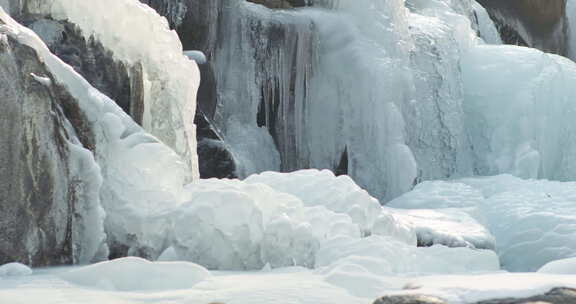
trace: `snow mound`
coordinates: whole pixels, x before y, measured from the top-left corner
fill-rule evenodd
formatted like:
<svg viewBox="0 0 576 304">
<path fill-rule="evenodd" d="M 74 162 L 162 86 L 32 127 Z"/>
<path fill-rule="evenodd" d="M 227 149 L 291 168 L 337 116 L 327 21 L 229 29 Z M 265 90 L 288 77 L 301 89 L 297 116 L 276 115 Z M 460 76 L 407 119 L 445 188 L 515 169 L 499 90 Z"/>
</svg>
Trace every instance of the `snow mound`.
<svg viewBox="0 0 576 304">
<path fill-rule="evenodd" d="M 153 291 L 177 289 L 187 289 L 204 280 L 211 276 L 208 270 L 198 265 L 186 262 L 150 262 L 141 258 L 129 257 L 99 263 L 73 270 L 60 274 L 61 278 L 72 283 L 99 289 L 119 291 Z"/>
<path fill-rule="evenodd" d="M 288 193 L 301 199 L 305 206 L 323 206 L 332 211 L 339 213 L 345 213 L 351 216 L 354 223 L 358 224 L 364 233 L 370 233 L 380 211 L 380 205 L 377 199 L 370 196 L 368 192 L 359 187 L 349 176 L 335 176 L 330 170 L 312 170 L 302 170 L 288 174 L 273 172 L 266 172 L 250 176 L 246 180 L 247 183 L 263 183 L 281 192 Z"/>
<path fill-rule="evenodd" d="M 7 277 L 26 276 L 31 275 L 33 272 L 31 268 L 23 264 L 19 263 L 9 263 L 0 266 L 0 277 Z"/>
<path fill-rule="evenodd" d="M 538 271 L 539 273 L 556 274 L 563 274 L 576 275 L 576 258 L 568 258 L 570 259 L 565 259 L 553 261 L 548 263 L 541 267 Z"/>
<path fill-rule="evenodd" d="M 313 266 L 315 253 L 324 240 L 341 235 L 360 238 L 360 231 L 347 214 L 338 214 L 321 206 L 305 207 L 301 200 L 291 195 L 276 191 L 265 184 L 247 183 L 237 180 L 220 180 L 212 179 L 194 182 L 187 187 L 187 202 L 176 211 L 174 223 L 174 248 L 179 258 L 198 263 L 212 269 L 260 269 L 268 263 L 273 267 L 290 266 Z"/>
</svg>

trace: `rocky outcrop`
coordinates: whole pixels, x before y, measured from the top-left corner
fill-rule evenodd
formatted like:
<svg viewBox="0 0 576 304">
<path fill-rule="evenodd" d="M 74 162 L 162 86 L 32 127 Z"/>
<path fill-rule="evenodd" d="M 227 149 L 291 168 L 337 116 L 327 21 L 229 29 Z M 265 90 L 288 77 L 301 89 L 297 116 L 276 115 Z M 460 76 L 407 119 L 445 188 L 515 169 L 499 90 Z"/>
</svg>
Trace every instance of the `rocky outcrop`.
<svg viewBox="0 0 576 304">
<path fill-rule="evenodd" d="M 93 37 L 86 39 L 79 28 L 75 25 L 66 21 L 54 20 L 33 15 L 20 15 L 24 25 L 34 30 L 47 45 L 52 53 L 71 66 L 96 88 L 113 100 L 140 125 L 143 123 L 144 106 L 142 66 L 140 64 L 128 65 L 121 61 L 116 60 L 113 53 L 105 48 L 100 42 Z"/>
<path fill-rule="evenodd" d="M 403 295 L 401 296 L 385 296 L 373 302 L 373 304 L 446 304 L 446 302 L 438 298 L 434 297 L 419 295 Z"/>
<path fill-rule="evenodd" d="M 559 288 L 555 288 L 544 294 L 523 298 L 514 298 L 496 299 L 474 302 L 474 304 L 552 304 L 571 304 L 576 303 L 576 289 L 560 287 Z M 436 297 L 421 295 L 398 295 L 394 296 L 385 296 L 374 301 L 373 304 L 448 304 L 448 302 Z"/>
<path fill-rule="evenodd" d="M 542 50 L 559 54 L 566 55 L 568 49 L 568 45 L 566 13 L 566 0 L 522 0 L 512 1 L 490 0 L 479 0 L 478 2 L 486 8 L 495 22 L 505 43 L 527 46 L 537 48 Z"/>
<path fill-rule="evenodd" d="M 568 288 L 555 288 L 550 291 L 542 295 L 518 299 L 517 298 L 499 299 L 483 301 L 478 302 L 475 304 L 545 304 L 569 304 L 576 303 L 576 289 Z"/>
<path fill-rule="evenodd" d="M 276 9 L 284 9 L 298 7 L 306 6 L 310 1 L 304 0 L 248 0 L 251 2 L 263 5 L 269 8 Z"/>
<path fill-rule="evenodd" d="M 102 238 L 102 222 L 98 228 L 98 220 L 91 222 L 91 216 L 98 216 L 100 202 L 97 194 L 101 185 L 100 176 L 93 158 L 81 145 L 71 125 L 71 121 L 83 119 L 79 117 L 67 117 L 64 111 L 64 104 L 73 100 L 64 88 L 53 83 L 53 77 L 39 57 L 35 49 L 3 31 L 11 31 L 0 15 L 0 104 L 2 108 L 0 115 L 0 168 L 0 245 L 0 264 L 17 261 L 34 266 L 41 266 L 91 262 L 95 256 L 97 248 L 83 242 L 87 238 Z M 95 212 L 89 216 L 85 211 Z"/>
</svg>

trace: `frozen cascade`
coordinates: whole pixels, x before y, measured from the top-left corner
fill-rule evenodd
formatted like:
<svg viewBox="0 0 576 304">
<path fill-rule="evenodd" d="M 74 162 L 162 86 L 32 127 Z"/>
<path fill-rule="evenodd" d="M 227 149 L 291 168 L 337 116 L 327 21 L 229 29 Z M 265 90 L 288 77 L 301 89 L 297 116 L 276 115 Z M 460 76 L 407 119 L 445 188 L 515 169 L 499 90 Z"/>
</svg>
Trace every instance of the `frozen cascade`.
<svg viewBox="0 0 576 304">
<path fill-rule="evenodd" d="M 240 178 L 267 170 L 291 171 L 304 168 L 324 168 L 349 174 L 362 186 L 380 198 L 389 199 L 408 190 L 419 180 L 471 174 L 473 170 L 470 150 L 462 120 L 463 91 L 459 62 L 460 54 L 473 45 L 481 43 L 477 33 L 491 42 L 498 43 L 496 31 L 485 11 L 473 1 L 456 2 L 442 1 L 393 1 L 384 3 L 366 0 L 361 5 L 344 1 L 312 1 L 315 7 L 295 10 L 273 10 L 246 1 L 178 2 L 189 6 L 186 13 L 196 18 L 177 22 L 175 12 L 160 1 L 145 1 L 168 16 L 173 25 L 177 25 L 185 48 L 202 50 L 208 57 L 208 66 L 203 68 L 204 82 L 199 95 L 199 108 L 222 135 L 236 161 Z M 192 28 L 203 28 L 202 34 L 193 34 Z"/>
<path fill-rule="evenodd" d="M 503 136 L 513 136 L 519 128 L 512 123 L 496 127 L 474 123 L 491 115 L 484 106 L 476 106 L 487 97 L 475 98 L 476 92 L 496 92 L 488 83 L 477 81 L 473 73 L 498 65 L 500 56 L 476 58 L 472 55 L 492 48 L 483 44 L 479 36 L 492 43 L 501 42 L 485 10 L 473 1 L 389 1 L 385 3 L 366 0 L 360 4 L 343 1 L 319 1 L 313 5 L 329 9 L 308 8 L 289 11 L 274 11 L 254 4 L 241 2 L 223 10 L 226 16 L 221 18 L 228 28 L 245 28 L 239 33 L 231 33 L 225 43 L 208 53 L 215 65 L 217 100 L 213 121 L 219 126 L 244 169 L 240 176 L 268 169 L 288 171 L 310 167 L 342 170 L 371 193 L 385 201 L 409 190 L 418 181 L 481 174 L 513 173 L 523 177 L 539 177 L 565 180 L 573 176 L 566 156 L 559 158 L 570 145 L 560 148 L 552 135 L 548 136 L 549 146 L 533 142 L 534 136 L 527 134 L 525 140 L 508 147 L 485 142 L 485 137 L 497 140 Z M 544 90 L 561 93 L 562 82 L 552 79 L 570 77 L 572 69 L 566 61 L 546 70 L 550 78 L 531 79 L 533 93 L 529 93 L 542 107 L 540 96 L 545 96 L 539 84 L 549 83 Z M 565 127 L 566 120 L 559 120 L 544 134 L 553 135 Z M 560 100 L 552 112 L 570 109 L 569 104 Z M 297 49 L 282 47 L 291 39 L 297 39 Z M 520 61 L 527 60 L 528 52 L 518 51 Z M 269 28 L 276 28 L 281 34 L 270 34 Z M 273 54 L 272 59 L 262 59 L 262 54 Z M 313 35 L 301 31 L 313 28 Z M 241 71 L 243 77 L 229 77 Z M 511 86 L 502 81 L 512 95 Z M 492 73 L 498 74 L 502 70 L 494 69 Z"/>
</svg>

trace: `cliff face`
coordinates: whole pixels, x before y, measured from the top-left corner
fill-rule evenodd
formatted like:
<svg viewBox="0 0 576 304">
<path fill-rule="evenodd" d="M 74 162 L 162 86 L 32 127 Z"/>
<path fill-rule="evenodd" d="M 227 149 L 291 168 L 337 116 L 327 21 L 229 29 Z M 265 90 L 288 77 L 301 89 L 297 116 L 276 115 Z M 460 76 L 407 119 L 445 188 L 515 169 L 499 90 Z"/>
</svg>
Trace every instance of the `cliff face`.
<svg viewBox="0 0 576 304">
<path fill-rule="evenodd" d="M 149 45 L 148 49 L 131 48 L 127 38 L 119 40 L 113 52 L 103 41 L 110 38 L 105 31 L 87 36 L 88 27 L 82 18 L 72 25 L 76 5 L 87 4 L 71 1 L 65 6 L 71 17 L 66 21 L 54 20 L 51 15 L 15 13 L 41 36 L 51 49 L 31 30 L 19 24 L 0 8 L 0 102 L 5 110 L 1 115 L 4 132 L 0 137 L 0 167 L 3 171 L 0 180 L 0 262 L 17 261 L 36 266 L 83 263 L 114 257 L 134 255 L 155 259 L 166 247 L 171 220 L 161 216 L 181 202 L 182 187 L 193 173 L 188 165 L 196 159 L 195 148 L 186 159 L 143 130 L 126 112 L 134 113 L 134 100 L 141 100 L 139 93 L 143 93 L 146 104 L 142 123 L 146 125 L 164 115 L 163 125 L 155 126 L 154 130 L 163 130 L 181 140 L 171 144 L 180 147 L 188 147 L 184 134 L 189 130 L 195 133 L 191 119 L 183 126 L 172 128 L 170 124 L 195 113 L 184 106 L 170 116 L 177 106 L 173 101 L 186 103 L 191 96 L 190 105 L 195 106 L 195 89 L 198 85 L 199 75 L 195 65 L 183 55 L 179 41 L 169 39 L 172 34 L 163 20 L 148 8 L 133 2 L 133 13 L 122 19 L 123 24 L 144 17 L 147 26 L 155 28 L 162 43 Z M 119 101 L 115 102 L 92 86 L 80 73 Z M 167 67 L 171 64 L 179 65 L 181 69 L 169 73 L 156 67 Z M 149 100 L 151 96 L 168 96 L 167 99 Z M 164 102 L 153 114 L 149 106 L 158 105 Z M 95 11 L 103 3 L 90 2 Z M 123 54 L 127 58 L 137 58 L 134 62 L 121 60 Z M 68 65 L 53 54 L 52 50 L 72 65 Z M 133 79 L 139 79 L 147 85 L 134 83 Z M 178 78 L 177 72 L 183 72 L 186 78 Z M 113 1 L 107 7 L 119 4 Z"/>
<path fill-rule="evenodd" d="M 569 40 L 567 33 L 566 8 L 566 0 L 514 0 L 510 1 L 488 0 L 479 0 L 478 2 L 488 9 L 490 14 L 500 31 L 504 42 L 510 44 L 515 44 L 537 48 L 542 50 L 559 54 L 566 55 L 568 50 Z"/>
<path fill-rule="evenodd" d="M 84 239 L 97 238 L 101 244 L 103 240 L 101 220 L 92 221 L 98 214 L 100 202 L 97 194 L 101 186 L 99 171 L 91 154 L 83 148 L 70 122 L 79 121 L 81 117 L 65 115 L 64 110 L 73 100 L 66 89 L 53 83 L 53 77 L 39 57 L 37 51 L 11 35 L 2 35 L 2 29 L 7 29 L 6 20 L 0 19 L 0 104 L 3 109 L 0 113 L 0 126 L 3 131 L 0 135 L 0 208 L 2 212 L 0 219 L 0 264 L 17 261 L 36 266 L 43 266 L 76 263 L 87 263 L 94 259 L 99 245 L 84 243 Z M 94 212 L 91 216 L 85 211 Z M 105 247 L 101 253 L 105 255 Z"/>
</svg>

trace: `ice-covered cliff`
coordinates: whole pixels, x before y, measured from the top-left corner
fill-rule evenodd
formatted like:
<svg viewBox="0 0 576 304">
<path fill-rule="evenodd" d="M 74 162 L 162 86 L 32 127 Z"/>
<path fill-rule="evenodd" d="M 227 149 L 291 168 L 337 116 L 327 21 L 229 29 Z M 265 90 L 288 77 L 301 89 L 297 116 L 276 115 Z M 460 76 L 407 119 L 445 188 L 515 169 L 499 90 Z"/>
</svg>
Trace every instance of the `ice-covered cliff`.
<svg viewBox="0 0 576 304">
<path fill-rule="evenodd" d="M 487 143 L 505 133 L 514 138 L 519 129 L 511 126 L 495 129 L 472 122 L 491 115 L 475 105 L 473 95 L 494 89 L 465 72 L 499 63 L 500 55 L 485 59 L 485 63 L 478 64 L 473 54 L 485 44 L 500 44 L 503 40 L 489 16 L 493 16 L 502 31 L 502 21 L 496 12 L 514 12 L 522 28 L 514 28 L 533 46 L 565 53 L 569 42 L 563 1 L 557 1 L 541 10 L 544 4 L 534 2 L 509 8 L 485 2 L 491 14 L 474 1 L 323 1 L 289 4 L 270 1 L 254 1 L 264 6 L 245 1 L 224 0 L 207 2 L 190 0 L 170 1 L 145 1 L 166 16 L 179 34 L 185 47 L 205 51 L 209 62 L 201 68 L 204 76 L 199 95 L 199 108 L 210 125 L 218 132 L 236 167 L 235 174 L 241 177 L 265 170 L 290 171 L 303 168 L 328 168 L 340 174 L 348 174 L 372 193 L 386 201 L 408 190 L 415 184 L 424 180 L 481 174 L 514 173 L 526 177 L 568 179 L 575 173 L 558 164 L 564 162 L 552 150 L 564 150 L 557 141 L 545 148 L 534 135 L 521 135 L 527 140 L 512 144 L 503 152 L 513 156 L 502 161 L 495 143 Z M 535 77 L 523 80 L 523 86 L 500 88 L 513 95 L 521 92 L 540 106 L 545 102 L 537 88 L 541 82 Z M 570 75 L 570 63 L 563 61 L 545 82 L 554 83 L 553 78 Z M 563 122 L 545 134 L 555 134 L 568 126 Z M 540 156 L 529 161 L 535 169 L 525 169 L 528 154 Z M 559 103 L 557 111 L 567 111 L 571 107 L 569 103 Z M 570 91 L 568 85 L 562 81 L 563 94 Z M 498 54 L 506 49 L 493 48 L 493 53 Z M 511 42 L 509 37 L 503 34 L 504 42 Z M 541 37 L 552 37 L 549 42 Z M 508 15 L 506 21 L 515 20 Z M 295 8 L 279 10 L 270 8 Z"/>
<path fill-rule="evenodd" d="M 81 64 L 76 71 L 51 52 L 35 33 L 19 24 L 0 9 L 0 30 L 2 75 L 0 85 L 3 105 L 6 110 L 2 115 L 3 133 L 0 154 L 2 173 L 1 205 L 4 211 L 0 214 L 2 246 L 0 250 L 1 262 L 20 261 L 36 266 L 90 262 L 119 256 L 134 255 L 155 258 L 168 246 L 166 235 L 171 223 L 160 215 L 182 202 L 183 186 L 191 177 L 190 162 L 195 159 L 195 150 L 191 151 L 193 157 L 181 156 L 156 138 L 146 132 L 111 99 L 97 90 L 78 73 L 84 71 Z M 194 96 L 199 79 L 199 74 L 194 64 L 183 55 L 178 40 L 176 45 L 164 40 L 162 48 L 141 51 L 127 44 L 117 43 L 126 52 L 132 52 L 129 58 L 134 61 L 140 53 L 143 66 L 149 64 L 148 69 L 160 67 L 151 63 L 161 59 L 153 54 L 169 55 L 166 64 L 182 62 L 181 70 L 187 77 L 178 79 L 178 73 L 168 75 L 163 71 L 152 78 L 158 84 L 145 84 L 153 87 L 171 78 L 170 84 L 157 94 L 175 95 L 164 105 L 171 107 L 170 101 L 184 103 Z M 72 35 L 78 30 L 65 22 L 51 22 L 47 19 L 41 19 L 40 24 L 32 23 L 44 38 L 60 34 L 73 40 L 59 47 L 95 47 L 96 43 L 82 45 L 82 39 Z M 147 24 L 169 33 L 167 24 L 149 8 L 133 2 L 134 8 L 144 15 L 158 20 Z M 176 128 L 168 133 L 186 134 L 186 129 Z M 174 120 L 182 120 L 182 114 L 176 111 Z M 151 116 L 163 115 L 170 120 L 166 113 L 157 112 Z M 188 124 L 193 132 L 192 115 Z M 169 48 L 177 49 L 177 53 L 169 53 Z M 154 92 L 144 89 L 143 94 Z M 194 136 L 190 143 L 195 146 Z M 76 7 L 72 3 L 67 9 Z"/>
<path fill-rule="evenodd" d="M 99 1 L 35 0 L 23 1 L 7 0 L 5 5 L 15 19 L 37 32 L 49 46 L 53 52 L 73 67 L 96 87 L 112 98 L 146 130 L 160 139 L 182 156 L 188 167 L 187 181 L 198 177 L 198 166 L 196 152 L 196 130 L 193 122 L 196 104 L 196 95 L 199 76 L 197 65 L 182 55 L 182 45 L 177 35 L 168 28 L 166 21 L 147 6 L 141 4 L 137 1 Z M 132 12 L 126 15 L 126 11 Z"/>
</svg>

